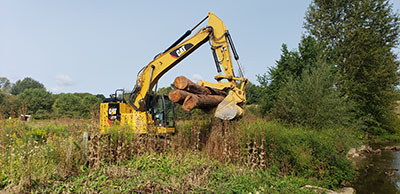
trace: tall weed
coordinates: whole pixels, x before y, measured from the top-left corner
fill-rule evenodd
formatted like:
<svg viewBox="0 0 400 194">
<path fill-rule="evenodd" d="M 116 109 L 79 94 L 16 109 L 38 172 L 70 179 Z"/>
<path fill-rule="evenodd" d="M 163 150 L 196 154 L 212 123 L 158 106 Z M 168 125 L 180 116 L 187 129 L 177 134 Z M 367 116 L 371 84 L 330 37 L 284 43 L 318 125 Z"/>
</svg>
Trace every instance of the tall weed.
<svg viewBox="0 0 400 194">
<path fill-rule="evenodd" d="M 133 134 L 130 129 L 119 127 L 114 127 L 103 133 L 97 128 L 97 120 L 84 120 L 70 119 L 52 120 L 27 123 L 15 120 L 0 120 L 0 147 L 5 151 L 0 153 L 0 188 L 8 192 L 16 193 L 26 190 L 34 190 L 38 188 L 68 189 L 75 188 L 71 191 L 86 191 L 79 184 L 71 187 L 61 186 L 59 183 L 65 180 L 73 181 L 81 176 L 100 176 L 107 169 L 111 171 L 112 176 L 123 177 L 129 163 L 137 161 L 139 165 L 133 173 L 140 173 L 151 170 L 152 176 L 142 174 L 144 180 L 158 180 L 162 187 L 144 182 L 138 182 L 133 192 L 155 191 L 188 192 L 196 191 L 205 192 L 222 191 L 229 188 L 234 192 L 263 190 L 270 191 L 276 191 L 261 185 L 265 184 L 276 184 L 271 180 L 261 181 L 271 173 L 275 176 L 291 177 L 298 176 L 310 180 L 316 180 L 319 185 L 332 187 L 345 182 L 351 178 L 353 171 L 349 163 L 344 156 L 348 148 L 355 145 L 354 136 L 349 130 L 343 129 L 315 131 L 299 127 L 287 127 L 277 122 L 253 117 L 249 120 L 223 121 L 206 117 L 178 123 L 178 132 L 175 136 L 149 134 L 143 135 Z M 241 171 L 229 170 L 228 166 L 245 170 L 245 175 Z M 185 168 L 186 164 L 196 162 L 196 167 Z M 203 166 L 199 163 L 210 160 L 209 166 Z M 193 157 L 202 158 L 198 162 Z M 247 186 L 243 185 L 246 181 L 250 181 Z M 84 139 L 86 132 L 89 140 Z M 182 160 L 178 164 L 174 160 Z M 215 165 L 223 165 L 222 169 Z M 166 186 L 163 182 L 169 182 Z M 282 188 L 276 185 L 275 188 Z M 160 179 L 155 178 L 160 175 Z M 182 180 L 188 182 L 178 182 Z M 221 187 L 216 184 L 221 183 Z"/>
</svg>

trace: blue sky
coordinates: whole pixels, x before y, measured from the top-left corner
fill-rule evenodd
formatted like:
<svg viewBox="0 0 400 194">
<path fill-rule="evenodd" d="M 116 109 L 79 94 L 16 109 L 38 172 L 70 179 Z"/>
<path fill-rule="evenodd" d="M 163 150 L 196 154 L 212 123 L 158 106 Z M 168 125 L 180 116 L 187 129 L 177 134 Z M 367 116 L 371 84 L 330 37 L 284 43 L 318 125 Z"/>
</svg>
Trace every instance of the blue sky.
<svg viewBox="0 0 400 194">
<path fill-rule="evenodd" d="M 54 93 L 67 92 L 87 92 L 108 95 L 118 88 L 132 89 L 135 83 L 137 72 L 151 61 L 156 54 L 164 50 L 185 32 L 196 24 L 211 11 L 224 21 L 232 36 L 246 75 L 252 82 L 257 83 L 256 75 L 264 73 L 279 59 L 282 44 L 286 43 L 291 50 L 296 48 L 304 31 L 303 26 L 305 11 L 312 0 L 250 1 L 179 1 L 144 1 L 124 0 L 114 1 L 98 0 L 94 1 L 62 0 L 58 1 L 44 0 L 0 0 L 0 77 L 7 77 L 13 82 L 28 76 L 43 83 L 49 91 Z M 217 74 L 209 46 L 205 44 L 162 77 L 159 82 L 160 86 L 169 86 L 177 76 L 183 75 L 195 81 L 199 79 L 214 81 L 213 77 Z M 400 10 L 400 2 L 393 0 L 395 10 Z"/>
</svg>

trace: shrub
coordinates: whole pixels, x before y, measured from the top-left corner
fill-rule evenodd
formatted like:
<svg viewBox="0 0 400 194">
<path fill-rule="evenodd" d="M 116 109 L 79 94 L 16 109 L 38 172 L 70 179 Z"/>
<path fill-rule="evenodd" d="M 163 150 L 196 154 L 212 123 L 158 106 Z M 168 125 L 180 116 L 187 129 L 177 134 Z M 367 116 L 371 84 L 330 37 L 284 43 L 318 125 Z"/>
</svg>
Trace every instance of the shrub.
<svg viewBox="0 0 400 194">
<path fill-rule="evenodd" d="M 353 103 L 341 95 L 335 85 L 335 74 L 332 73 L 332 67 L 324 62 L 320 62 L 321 64 L 315 67 L 311 67 L 303 72 L 301 78 L 296 78 L 290 77 L 281 90 L 274 109 L 274 115 L 279 119 L 285 122 L 293 124 L 298 124 L 316 129 L 329 128 L 334 128 L 347 127 L 351 125 L 356 126 L 357 124 L 354 114 Z"/>
<path fill-rule="evenodd" d="M 331 187 L 350 180 L 354 176 L 354 171 L 350 163 L 345 157 L 348 149 L 357 145 L 356 136 L 351 130 L 343 129 L 327 129 L 320 132 L 299 127 L 294 127 L 288 128 L 274 121 L 268 122 L 261 120 L 250 122 L 241 122 L 238 129 L 241 137 L 239 141 L 242 149 L 243 157 L 249 159 L 251 165 L 259 165 L 264 163 L 265 167 L 271 169 L 275 168 L 285 175 L 292 175 L 323 180 L 323 185 Z"/>
</svg>

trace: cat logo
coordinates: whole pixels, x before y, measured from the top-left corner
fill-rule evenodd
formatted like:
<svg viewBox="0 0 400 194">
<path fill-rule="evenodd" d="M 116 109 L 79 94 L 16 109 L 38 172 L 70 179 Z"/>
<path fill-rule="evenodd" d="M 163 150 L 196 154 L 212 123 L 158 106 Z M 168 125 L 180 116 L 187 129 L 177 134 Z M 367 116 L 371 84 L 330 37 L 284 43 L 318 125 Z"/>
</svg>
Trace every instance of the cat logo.
<svg viewBox="0 0 400 194">
<path fill-rule="evenodd" d="M 115 115 L 117 112 L 117 108 L 109 108 L 109 115 Z"/>
<path fill-rule="evenodd" d="M 190 43 L 189 43 L 187 44 L 186 44 L 170 52 L 170 54 L 173 58 L 177 59 L 181 56 L 194 45 Z"/>
</svg>

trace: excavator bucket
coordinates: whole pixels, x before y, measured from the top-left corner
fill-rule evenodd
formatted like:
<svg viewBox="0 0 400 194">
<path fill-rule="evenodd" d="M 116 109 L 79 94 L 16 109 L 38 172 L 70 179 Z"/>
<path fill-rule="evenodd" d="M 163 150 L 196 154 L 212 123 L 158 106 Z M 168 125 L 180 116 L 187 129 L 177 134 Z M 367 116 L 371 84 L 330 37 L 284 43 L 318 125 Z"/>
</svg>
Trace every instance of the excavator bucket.
<svg viewBox="0 0 400 194">
<path fill-rule="evenodd" d="M 225 120 L 231 120 L 234 118 L 243 114 L 243 109 L 239 106 L 236 103 L 236 101 L 233 95 L 234 94 L 230 92 L 225 98 L 217 107 L 216 111 L 215 112 L 215 117 Z"/>
</svg>

